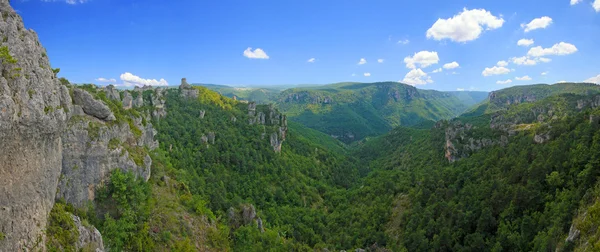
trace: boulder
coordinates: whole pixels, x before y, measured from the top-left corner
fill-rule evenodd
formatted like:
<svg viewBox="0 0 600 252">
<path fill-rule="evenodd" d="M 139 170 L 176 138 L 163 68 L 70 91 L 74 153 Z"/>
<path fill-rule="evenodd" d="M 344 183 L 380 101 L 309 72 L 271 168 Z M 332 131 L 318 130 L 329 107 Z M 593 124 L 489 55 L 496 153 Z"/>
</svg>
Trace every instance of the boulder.
<svg viewBox="0 0 600 252">
<path fill-rule="evenodd" d="M 78 88 L 74 88 L 73 95 L 73 100 L 76 105 L 80 105 L 85 113 L 89 115 L 93 116 L 101 120 L 108 121 L 112 121 L 116 120 L 115 116 L 110 109 L 104 102 L 94 99 L 92 95 L 88 93 L 88 92 Z"/>
</svg>

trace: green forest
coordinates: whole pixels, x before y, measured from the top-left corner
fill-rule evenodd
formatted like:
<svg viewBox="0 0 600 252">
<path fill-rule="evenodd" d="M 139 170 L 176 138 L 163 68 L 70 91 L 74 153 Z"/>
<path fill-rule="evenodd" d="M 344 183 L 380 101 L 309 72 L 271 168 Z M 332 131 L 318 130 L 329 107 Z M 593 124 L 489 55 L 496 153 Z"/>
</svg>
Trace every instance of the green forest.
<svg viewBox="0 0 600 252">
<path fill-rule="evenodd" d="M 169 89 L 166 95 L 167 117 L 153 121 L 160 147 L 151 153 L 153 160 L 152 177 L 147 184 L 132 175 L 115 170 L 90 209 L 77 209 L 65 203 L 56 204 L 51 217 L 51 226 L 70 227 L 69 219 L 64 217 L 64 212 L 73 212 L 99 229 L 108 247 L 117 251 L 205 251 L 320 251 L 364 249 L 370 251 L 556 251 L 587 251 L 600 249 L 598 226 L 600 139 L 599 110 L 594 86 L 570 84 L 575 93 L 553 87 L 541 100 L 519 102 L 492 112 L 486 109 L 499 98 L 514 100 L 515 90 L 497 90 L 497 96 L 474 105 L 478 108 L 454 119 L 396 127 L 387 133 L 347 145 L 324 133 L 292 121 L 287 124 L 287 133 L 279 153 L 269 141 L 269 136 L 281 129 L 282 122 L 270 118 L 283 118 L 272 105 L 256 105 L 255 112 L 249 114 L 252 104 L 224 97 L 204 87 L 193 87 L 200 93 L 197 99 L 182 97 L 179 90 Z M 63 231 L 50 234 L 49 248 L 66 248 L 75 235 Z M 264 123 L 249 123 L 259 113 L 270 115 Z M 580 239 L 566 239 L 574 228 Z"/>
</svg>

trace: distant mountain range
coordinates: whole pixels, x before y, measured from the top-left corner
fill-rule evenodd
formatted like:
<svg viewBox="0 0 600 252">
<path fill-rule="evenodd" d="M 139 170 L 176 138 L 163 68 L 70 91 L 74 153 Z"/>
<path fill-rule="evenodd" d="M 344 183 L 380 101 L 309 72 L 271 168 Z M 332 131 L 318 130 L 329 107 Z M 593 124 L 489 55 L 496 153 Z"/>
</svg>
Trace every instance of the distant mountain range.
<svg viewBox="0 0 600 252">
<path fill-rule="evenodd" d="M 475 91 L 446 92 L 418 89 L 412 86 L 396 82 L 362 83 L 347 82 L 325 85 L 307 85 L 300 87 L 286 89 L 254 88 L 239 88 L 222 85 L 200 84 L 225 96 L 261 103 L 273 103 L 292 120 L 327 134 L 347 143 L 382 134 L 399 125 L 410 126 L 426 122 L 432 122 L 442 119 L 448 119 L 458 116 L 472 106 L 481 102 L 488 97 L 488 93 Z"/>
</svg>

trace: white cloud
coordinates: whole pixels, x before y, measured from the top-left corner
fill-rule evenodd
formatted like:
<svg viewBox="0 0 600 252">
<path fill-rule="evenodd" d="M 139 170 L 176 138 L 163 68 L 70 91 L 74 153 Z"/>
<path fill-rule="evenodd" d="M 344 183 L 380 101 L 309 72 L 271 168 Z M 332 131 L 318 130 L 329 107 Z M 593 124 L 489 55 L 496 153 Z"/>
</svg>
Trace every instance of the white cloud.
<svg viewBox="0 0 600 252">
<path fill-rule="evenodd" d="M 425 72 L 420 69 L 412 69 L 411 71 L 406 74 L 404 78 L 401 82 L 411 85 L 424 85 L 428 83 L 432 83 L 433 81 L 430 76 L 428 76 Z"/>
<path fill-rule="evenodd" d="M 522 24 L 521 27 L 524 28 L 524 31 L 527 32 L 538 29 L 543 29 L 549 26 L 553 22 L 551 17 L 545 16 L 544 17 L 538 18 L 533 19 L 530 23 L 526 24 Z"/>
<path fill-rule="evenodd" d="M 567 81 L 563 80 L 562 80 L 557 83 L 567 83 Z"/>
<path fill-rule="evenodd" d="M 595 0 L 592 5 L 596 12 L 600 12 L 600 0 Z"/>
<path fill-rule="evenodd" d="M 251 47 L 249 47 L 244 51 L 243 55 L 248 58 L 253 59 L 269 59 L 269 56 L 266 54 L 267 53 L 260 48 L 257 48 L 253 51 Z"/>
<path fill-rule="evenodd" d="M 401 44 L 405 45 L 411 42 L 407 39 L 403 39 L 405 40 L 401 40 L 396 43 Z"/>
<path fill-rule="evenodd" d="M 411 57 L 409 57 L 411 56 L 405 57 L 404 62 L 405 63 L 407 68 L 415 69 L 417 64 L 421 66 L 420 67 L 424 68 L 434 64 L 437 64 L 439 62 L 439 58 L 437 52 L 431 51 L 433 52 L 427 51 L 421 51 L 416 53 Z"/>
<path fill-rule="evenodd" d="M 510 72 L 510 71 L 508 68 L 499 66 L 495 66 L 491 68 L 485 68 L 481 75 L 486 76 L 497 75 L 506 74 Z"/>
<path fill-rule="evenodd" d="M 510 79 L 503 81 L 498 81 L 495 83 L 500 84 L 508 84 L 512 83 L 512 80 Z"/>
<path fill-rule="evenodd" d="M 532 66 L 530 65 L 535 65 L 538 63 L 534 60 L 529 58 L 530 57 L 524 56 L 522 57 L 515 57 L 511 58 L 511 60 L 514 64 L 521 65 L 525 65 Z"/>
<path fill-rule="evenodd" d="M 508 66 L 508 62 L 506 61 L 498 61 L 497 64 L 497 66 L 504 67 Z"/>
<path fill-rule="evenodd" d="M 581 0 L 570 0 L 570 5 L 575 5 L 581 2 Z"/>
<path fill-rule="evenodd" d="M 546 71 L 544 72 L 542 72 L 541 75 L 544 76 L 548 74 L 550 72 Z"/>
<path fill-rule="evenodd" d="M 358 63 L 360 65 L 366 64 L 367 62 L 365 58 L 361 58 Z"/>
<path fill-rule="evenodd" d="M 455 90 L 460 91 L 465 91 L 465 89 L 463 88 L 458 88 Z"/>
<path fill-rule="evenodd" d="M 354 73 L 351 74 L 352 78 L 353 77 L 357 75 Z"/>
<path fill-rule="evenodd" d="M 527 75 L 526 75 L 522 77 L 515 77 L 515 80 L 522 81 L 529 81 L 533 79 Z"/>
<path fill-rule="evenodd" d="M 168 82 L 164 79 L 161 78 L 160 80 L 152 79 L 144 79 L 132 74 L 128 72 L 127 72 L 120 75 L 120 79 L 123 81 L 123 85 L 126 86 L 143 86 L 147 85 L 152 86 L 168 86 Z"/>
<path fill-rule="evenodd" d="M 468 10 L 465 8 L 462 12 L 451 18 L 445 19 L 439 19 L 434 23 L 432 27 L 427 30 L 426 38 L 431 38 L 438 40 L 449 39 L 456 42 L 465 42 L 477 39 L 481 34 L 485 26 L 486 30 L 498 29 L 503 26 L 504 20 L 500 17 L 493 16 L 490 12 L 483 9 L 478 9 Z"/>
<path fill-rule="evenodd" d="M 529 50 L 527 55 L 530 56 L 536 57 L 540 57 L 550 55 L 566 55 L 574 53 L 578 51 L 578 50 L 573 44 L 562 42 L 559 43 L 554 45 L 550 48 L 543 48 L 540 46 L 534 47 Z"/>
<path fill-rule="evenodd" d="M 102 77 L 95 79 L 96 81 L 101 82 L 110 82 L 115 83 L 116 81 L 116 79 L 112 78 L 111 79 L 107 79 Z"/>
<path fill-rule="evenodd" d="M 315 58 L 311 58 L 306 62 L 313 63 L 317 60 Z"/>
<path fill-rule="evenodd" d="M 364 73 L 365 78 L 366 77 L 370 77 L 371 75 L 371 73 Z"/>
<path fill-rule="evenodd" d="M 377 59 L 378 63 L 383 63 L 384 61 L 384 59 L 378 59 L 378 61 Z"/>
<path fill-rule="evenodd" d="M 596 76 L 588 79 L 583 82 L 590 83 L 600 84 L 600 74 Z"/>
<path fill-rule="evenodd" d="M 448 63 L 443 65 L 443 68 L 446 69 L 454 69 L 459 67 L 459 65 L 455 60 L 454 62 Z"/>
<path fill-rule="evenodd" d="M 537 58 L 537 61 L 545 63 L 551 62 L 553 60 L 549 58 L 545 58 L 541 57 L 542 58 Z"/>
<path fill-rule="evenodd" d="M 518 46 L 523 46 L 527 47 L 533 44 L 534 44 L 534 40 L 532 39 L 520 39 L 517 43 Z"/>
<path fill-rule="evenodd" d="M 439 68 L 434 70 L 433 69 L 432 73 L 439 73 L 443 71 L 443 69 L 441 68 Z"/>
</svg>

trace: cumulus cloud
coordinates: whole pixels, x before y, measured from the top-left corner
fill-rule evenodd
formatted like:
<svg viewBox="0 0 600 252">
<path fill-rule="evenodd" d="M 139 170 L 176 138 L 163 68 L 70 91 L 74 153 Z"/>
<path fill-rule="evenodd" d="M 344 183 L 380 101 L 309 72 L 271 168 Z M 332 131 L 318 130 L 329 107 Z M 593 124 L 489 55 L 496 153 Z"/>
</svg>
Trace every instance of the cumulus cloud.
<svg viewBox="0 0 600 252">
<path fill-rule="evenodd" d="M 439 19 L 434 23 L 432 27 L 428 29 L 426 34 L 427 38 L 438 40 L 449 39 L 456 42 L 465 42 L 475 40 L 480 36 L 484 29 L 489 30 L 501 28 L 505 20 L 500 17 L 496 17 L 484 9 L 479 9 L 467 10 L 466 7 L 463 11 L 451 18 L 445 19 Z"/>
<path fill-rule="evenodd" d="M 110 82 L 115 83 L 116 81 L 116 79 L 112 78 L 109 79 L 101 77 L 94 80 L 97 80 L 95 81 L 102 82 Z"/>
<path fill-rule="evenodd" d="M 541 75 L 544 76 L 548 74 L 550 72 L 546 71 L 544 72 L 542 72 Z"/>
<path fill-rule="evenodd" d="M 527 47 L 533 44 L 534 44 L 534 40 L 532 39 L 520 39 L 517 43 L 518 46 L 523 46 Z"/>
<path fill-rule="evenodd" d="M 591 83 L 600 84 L 600 74 L 594 77 L 592 77 L 584 81 L 584 82 L 589 83 Z"/>
<path fill-rule="evenodd" d="M 360 65 L 366 64 L 367 62 L 365 58 L 361 58 L 358 63 Z"/>
<path fill-rule="evenodd" d="M 521 27 L 524 28 L 524 31 L 527 32 L 538 29 L 543 29 L 549 26 L 553 22 L 551 17 L 545 16 L 544 17 L 538 18 L 533 19 L 530 23 L 526 24 L 522 24 Z"/>
<path fill-rule="evenodd" d="M 562 42 L 559 43 L 554 45 L 550 48 L 543 48 L 540 46 L 534 47 L 529 50 L 527 55 L 529 56 L 536 57 L 540 57 L 550 55 L 566 55 L 574 53 L 578 51 L 578 49 L 573 44 Z"/>
<path fill-rule="evenodd" d="M 313 63 L 317 60 L 315 58 L 311 58 L 306 62 Z"/>
<path fill-rule="evenodd" d="M 439 73 L 443 71 L 443 69 L 441 68 L 439 68 L 434 70 L 433 69 L 432 73 Z"/>
<path fill-rule="evenodd" d="M 533 79 L 527 75 L 526 75 L 522 77 L 515 77 L 515 80 L 522 81 L 529 81 Z"/>
<path fill-rule="evenodd" d="M 465 89 L 463 88 L 458 88 L 455 90 L 460 91 L 465 91 Z"/>
<path fill-rule="evenodd" d="M 383 63 L 384 61 L 384 59 L 378 59 L 378 61 L 377 59 L 378 63 Z"/>
<path fill-rule="evenodd" d="M 506 61 L 498 61 L 497 64 L 497 66 L 504 67 L 508 66 L 508 62 Z"/>
<path fill-rule="evenodd" d="M 489 68 L 485 68 L 483 72 L 482 71 L 482 75 L 488 77 L 486 76 L 497 75 L 506 74 L 510 72 L 510 69 L 500 66 L 496 66 Z"/>
<path fill-rule="evenodd" d="M 127 72 L 120 75 L 120 79 L 123 81 L 123 85 L 126 86 L 143 86 L 147 85 L 152 86 L 168 86 L 168 82 L 164 79 L 161 78 L 160 80 L 152 79 L 144 79 L 138 76 L 132 74 L 128 72 Z"/>
<path fill-rule="evenodd" d="M 515 57 L 511 58 L 511 60 L 514 64 L 521 65 L 527 65 L 529 66 L 538 64 L 536 63 L 538 62 L 526 56 L 522 56 L 524 57 Z"/>
<path fill-rule="evenodd" d="M 600 12 L 600 0 L 595 0 L 592 5 L 596 12 Z"/>
<path fill-rule="evenodd" d="M 443 68 L 446 69 L 454 69 L 459 67 L 459 65 L 455 60 L 454 62 L 448 63 L 443 65 Z"/>
<path fill-rule="evenodd" d="M 570 0 L 570 5 L 575 5 L 581 2 L 581 0 Z"/>
<path fill-rule="evenodd" d="M 510 79 L 503 81 L 498 81 L 495 83 L 500 84 L 508 84 L 512 83 L 512 80 Z"/>
<path fill-rule="evenodd" d="M 243 55 L 248 58 L 253 59 L 269 59 L 269 57 L 266 53 L 265 51 L 260 48 L 257 48 L 254 50 L 253 51 L 251 47 L 249 47 L 244 51 Z"/>
<path fill-rule="evenodd" d="M 411 42 L 407 39 L 403 39 L 405 40 L 401 40 L 396 43 L 401 44 L 405 45 Z"/>
<path fill-rule="evenodd" d="M 369 72 L 365 73 L 364 74 L 365 77 L 370 77 L 371 75 L 371 73 L 367 73 Z"/>
<path fill-rule="evenodd" d="M 547 63 L 553 61 L 549 58 L 545 58 L 542 57 L 537 59 L 539 62 Z"/>
<path fill-rule="evenodd" d="M 433 81 L 430 76 L 428 76 L 425 72 L 420 69 L 412 69 L 411 71 L 406 74 L 404 78 L 401 82 L 411 85 L 415 86 L 416 85 L 424 85 L 428 83 L 432 83 Z"/>
<path fill-rule="evenodd" d="M 417 66 L 415 65 L 420 65 L 420 67 L 424 68 L 434 64 L 437 64 L 439 62 L 439 58 L 437 52 L 431 51 L 421 51 L 416 53 L 411 57 L 412 56 L 405 57 L 404 62 L 405 63 L 407 68 L 415 69 Z"/>
</svg>

